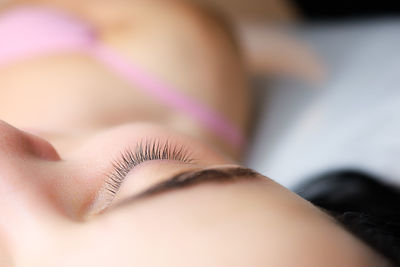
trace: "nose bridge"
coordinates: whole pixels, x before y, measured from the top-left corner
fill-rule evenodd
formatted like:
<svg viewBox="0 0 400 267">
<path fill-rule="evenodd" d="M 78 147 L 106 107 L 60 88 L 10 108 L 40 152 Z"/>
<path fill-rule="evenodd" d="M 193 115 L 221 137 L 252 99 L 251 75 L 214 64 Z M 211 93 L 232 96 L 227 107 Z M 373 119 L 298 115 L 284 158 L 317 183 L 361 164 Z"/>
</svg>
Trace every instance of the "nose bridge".
<svg viewBox="0 0 400 267">
<path fill-rule="evenodd" d="M 39 137 L 22 131 L 12 126 L 5 122 L 0 120 L 0 156 L 2 154 L 10 158 L 17 157 L 22 157 L 31 156 L 36 157 L 40 159 L 54 161 L 61 160 L 57 152 L 51 144 L 45 140 Z"/>
<path fill-rule="evenodd" d="M 47 189 L 46 184 L 47 182 L 41 174 L 40 169 L 35 166 L 35 161 L 20 160 L 22 161 L 14 161 L 11 168 L 7 169 L 0 163 L 0 215 L 0 244 L 2 239 L 9 250 L 15 255 L 25 254 L 34 250 L 41 251 L 43 244 L 43 236 L 53 236 L 54 226 L 64 221 L 58 214 L 54 212 L 56 206 L 49 199 L 45 193 Z M 20 165 L 25 164 L 25 166 Z"/>
<path fill-rule="evenodd" d="M 9 216 L 17 214 L 20 209 L 28 203 L 32 204 L 36 201 L 20 202 L 26 200 L 26 196 L 40 196 L 33 189 L 35 183 L 42 182 L 36 177 L 39 170 L 36 159 L 54 158 L 57 153 L 52 151 L 52 146 L 44 140 L 24 132 L 12 126 L 5 122 L 0 120 L 0 209 L 0 213 Z M 4 224 L 4 220 L 0 220 L 0 224 Z M 27 192 L 32 192 L 32 194 L 27 194 Z"/>
</svg>

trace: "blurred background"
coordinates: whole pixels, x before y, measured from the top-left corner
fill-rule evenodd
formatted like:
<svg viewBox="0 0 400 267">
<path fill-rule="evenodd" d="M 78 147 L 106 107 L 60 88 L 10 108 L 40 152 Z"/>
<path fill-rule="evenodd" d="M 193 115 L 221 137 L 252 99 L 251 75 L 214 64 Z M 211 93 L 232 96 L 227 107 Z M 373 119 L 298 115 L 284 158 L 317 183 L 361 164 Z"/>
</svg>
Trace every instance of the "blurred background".
<svg viewBox="0 0 400 267">
<path fill-rule="evenodd" d="M 300 18 L 307 21 L 336 20 L 360 18 L 365 18 L 375 16 L 397 16 L 400 12 L 400 5 L 398 1 L 391 0 L 371 1 L 354 0 L 350 1 L 341 0 L 335 1 L 291 0 L 249 0 L 245 1 L 237 0 L 192 0 L 210 4 L 224 10 L 234 17 L 240 17 L 255 20 L 282 21 L 292 21 Z"/>
<path fill-rule="evenodd" d="M 383 0 L 379 1 L 362 1 L 260 0 L 193 0 L 207 3 L 217 7 L 229 15 L 238 26 L 247 46 L 252 54 L 248 55 L 256 65 L 257 75 L 252 77 L 255 90 L 256 110 L 252 144 L 247 156 L 247 164 L 292 189 L 302 179 L 325 172 L 349 168 L 362 170 L 384 178 L 388 182 L 400 185 L 400 169 L 398 162 L 400 151 L 398 139 L 400 132 L 400 54 L 397 50 L 400 46 L 400 6 L 398 1 Z"/>
</svg>

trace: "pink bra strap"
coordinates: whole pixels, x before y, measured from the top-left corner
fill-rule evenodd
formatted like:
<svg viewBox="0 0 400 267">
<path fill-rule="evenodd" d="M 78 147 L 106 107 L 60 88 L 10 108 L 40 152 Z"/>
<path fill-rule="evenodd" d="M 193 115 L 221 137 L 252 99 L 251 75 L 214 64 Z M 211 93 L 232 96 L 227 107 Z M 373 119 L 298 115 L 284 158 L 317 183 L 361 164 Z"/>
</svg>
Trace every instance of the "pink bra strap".
<svg viewBox="0 0 400 267">
<path fill-rule="evenodd" d="M 147 93 L 167 106 L 174 109 L 190 115 L 199 122 L 236 147 L 240 148 L 244 143 L 244 138 L 238 129 L 232 125 L 217 113 L 189 97 L 182 94 L 177 90 L 156 79 L 154 76 L 147 73 L 143 70 L 120 56 L 112 50 L 102 44 L 98 44 L 88 50 L 89 53 L 109 67 L 116 73 L 133 85 L 135 85 L 145 89 Z"/>
</svg>

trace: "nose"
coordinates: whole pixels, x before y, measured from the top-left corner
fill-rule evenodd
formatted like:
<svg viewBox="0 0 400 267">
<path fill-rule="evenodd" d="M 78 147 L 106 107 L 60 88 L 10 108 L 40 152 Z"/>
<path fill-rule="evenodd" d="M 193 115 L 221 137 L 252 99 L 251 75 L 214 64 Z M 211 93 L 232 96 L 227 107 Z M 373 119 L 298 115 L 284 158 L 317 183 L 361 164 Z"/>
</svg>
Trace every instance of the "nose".
<svg viewBox="0 0 400 267">
<path fill-rule="evenodd" d="M 6 153 L 8 157 L 37 157 L 35 158 L 51 161 L 59 161 L 60 157 L 54 147 L 47 141 L 39 137 L 29 133 L 20 130 L 1 120 L 0 121 L 0 150 Z"/>
<path fill-rule="evenodd" d="M 94 189 L 88 186 L 82 186 L 82 179 L 80 175 L 79 163 L 72 161 L 62 160 L 53 145 L 41 137 L 29 133 L 14 127 L 7 123 L 0 120 L 0 203 L 5 201 L 14 203 L 16 210 L 20 210 L 20 207 L 24 207 L 24 213 L 32 215 L 45 213 L 54 214 L 55 209 L 70 217 L 78 217 L 77 213 L 81 212 L 86 206 L 85 205 L 91 201 Z M 15 212 L 6 207 L 7 213 L 16 215 Z M 0 204 L 0 214 L 2 214 L 5 206 Z M 0 218 L 0 227 L 2 221 Z"/>
</svg>

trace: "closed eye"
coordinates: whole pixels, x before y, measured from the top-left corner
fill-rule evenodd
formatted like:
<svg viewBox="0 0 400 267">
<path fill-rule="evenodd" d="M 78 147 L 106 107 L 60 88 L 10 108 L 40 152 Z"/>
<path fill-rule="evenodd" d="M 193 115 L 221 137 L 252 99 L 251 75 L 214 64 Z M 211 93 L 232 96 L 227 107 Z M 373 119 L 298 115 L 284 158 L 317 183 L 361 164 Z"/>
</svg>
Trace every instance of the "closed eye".
<svg viewBox="0 0 400 267">
<path fill-rule="evenodd" d="M 128 148 L 122 152 L 118 158 L 112 162 L 113 169 L 107 176 L 105 183 L 105 187 L 106 191 L 114 196 L 118 191 L 125 178 L 132 169 L 141 164 L 148 161 L 161 160 L 165 160 L 178 161 L 184 163 L 191 163 L 195 160 L 191 156 L 187 148 L 181 145 L 171 143 L 168 140 L 163 142 L 159 140 L 152 140 L 148 141 L 143 141 L 139 142 L 132 148 Z"/>
<path fill-rule="evenodd" d="M 101 188 L 97 191 L 97 195 L 88 210 L 88 214 L 89 216 L 100 213 L 111 206 L 118 196 L 120 189 L 126 178 L 133 169 L 146 162 L 163 160 L 168 161 L 174 161 L 180 163 L 185 163 L 190 164 L 196 162 L 191 155 L 187 147 L 178 142 L 173 142 L 163 138 L 161 139 L 145 139 L 136 143 L 136 145 L 129 147 L 129 146 L 118 155 L 111 163 L 112 167 L 110 171 L 105 173 L 105 179 Z"/>
</svg>

